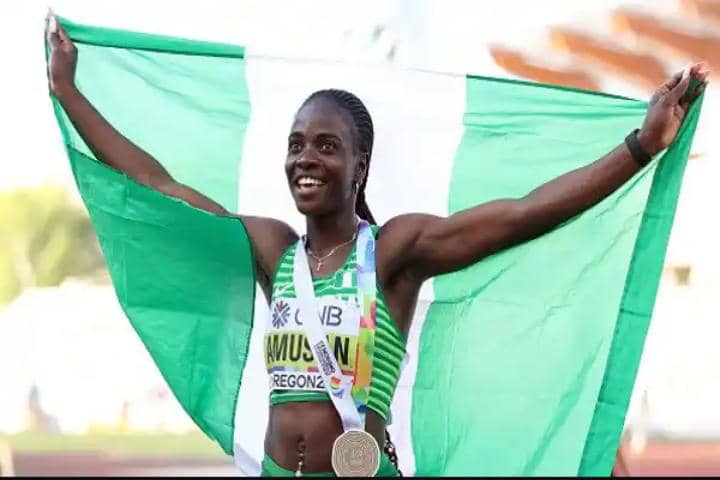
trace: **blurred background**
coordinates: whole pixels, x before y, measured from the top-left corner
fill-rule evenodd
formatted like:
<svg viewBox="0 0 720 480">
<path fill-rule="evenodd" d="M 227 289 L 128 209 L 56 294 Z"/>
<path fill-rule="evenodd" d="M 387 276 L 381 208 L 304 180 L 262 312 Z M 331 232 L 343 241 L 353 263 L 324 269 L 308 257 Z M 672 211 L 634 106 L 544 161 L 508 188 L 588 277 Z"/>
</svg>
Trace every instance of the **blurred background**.
<svg viewBox="0 0 720 480">
<path fill-rule="evenodd" d="M 2 8 L 0 90 L 0 141 L 4 157 L 0 171 L 0 475 L 232 475 L 232 462 L 195 428 L 173 397 L 119 308 L 87 215 L 76 192 L 47 94 L 43 45 L 44 17 L 48 6 L 75 22 L 247 45 L 252 54 L 390 64 L 420 69 L 526 79 L 647 99 L 656 85 L 692 61 L 705 60 L 720 73 L 720 0 L 565 0 L 484 2 L 468 0 L 391 0 L 288 2 L 273 0 L 206 0 L 202 1 L 134 0 L 99 2 L 90 0 L 7 1 Z M 621 450 L 630 475 L 720 475 L 720 267 L 718 214 L 720 169 L 720 91 L 716 78 L 707 92 L 700 123 L 686 173 L 659 294 L 627 420 Z"/>
</svg>

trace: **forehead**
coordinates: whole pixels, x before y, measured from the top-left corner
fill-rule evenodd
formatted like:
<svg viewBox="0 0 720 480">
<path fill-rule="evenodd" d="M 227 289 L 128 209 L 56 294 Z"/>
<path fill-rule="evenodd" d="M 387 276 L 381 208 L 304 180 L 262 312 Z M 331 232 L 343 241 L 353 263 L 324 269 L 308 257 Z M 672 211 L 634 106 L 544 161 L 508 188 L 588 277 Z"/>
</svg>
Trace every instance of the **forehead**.
<svg viewBox="0 0 720 480">
<path fill-rule="evenodd" d="M 309 136 L 316 135 L 320 133 L 328 133 L 333 134 L 343 139 L 351 139 L 353 134 L 353 125 L 351 115 L 340 107 L 333 100 L 321 98 L 316 98 L 311 101 L 302 107 L 297 113 L 292 124 L 291 133 L 301 133 Z"/>
</svg>

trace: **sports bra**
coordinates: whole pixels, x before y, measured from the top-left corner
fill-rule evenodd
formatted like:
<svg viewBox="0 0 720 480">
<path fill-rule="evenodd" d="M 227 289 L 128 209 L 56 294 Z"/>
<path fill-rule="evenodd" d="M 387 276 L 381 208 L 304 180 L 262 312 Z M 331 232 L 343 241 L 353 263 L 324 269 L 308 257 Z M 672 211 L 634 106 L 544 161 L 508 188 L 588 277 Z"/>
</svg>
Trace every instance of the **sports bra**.
<svg viewBox="0 0 720 480">
<path fill-rule="evenodd" d="M 317 366 L 302 327 L 298 323 L 297 311 L 294 305 L 295 295 L 293 280 L 293 262 L 297 242 L 284 252 L 274 275 L 271 303 L 264 344 L 265 361 L 271 384 L 270 405 L 294 402 L 317 401 L 330 401 L 329 396 L 323 385 L 318 385 L 311 375 L 291 373 L 297 371 L 317 372 Z M 356 328 L 343 329 L 343 310 L 357 306 L 356 251 L 354 245 L 343 264 L 334 273 L 312 280 L 321 313 L 321 319 L 328 335 L 328 341 L 342 371 L 353 371 L 357 334 Z M 402 363 L 406 352 L 406 340 L 391 317 L 382 293 L 378 287 L 377 296 L 377 311 L 374 355 L 369 397 L 367 406 L 379 414 L 384 420 L 388 420 L 392 398 L 397 385 Z M 373 226 L 373 234 L 377 236 L 377 227 Z"/>
</svg>

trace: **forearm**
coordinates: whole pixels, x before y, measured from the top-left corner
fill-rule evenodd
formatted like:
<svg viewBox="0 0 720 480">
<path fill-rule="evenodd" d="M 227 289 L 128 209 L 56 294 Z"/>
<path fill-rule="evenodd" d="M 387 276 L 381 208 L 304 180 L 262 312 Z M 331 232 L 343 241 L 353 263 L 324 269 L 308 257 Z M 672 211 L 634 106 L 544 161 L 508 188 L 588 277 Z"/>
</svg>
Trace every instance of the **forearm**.
<svg viewBox="0 0 720 480">
<path fill-rule="evenodd" d="M 627 146 L 623 143 L 595 162 L 567 173 L 538 187 L 522 199 L 524 228 L 528 229 L 524 236 L 539 235 L 590 208 L 614 192 L 639 171 L 641 167 L 633 158 Z"/>
<path fill-rule="evenodd" d="M 153 186 L 157 184 L 170 182 L 171 178 L 166 169 L 156 160 L 121 134 L 101 115 L 81 92 L 73 86 L 64 89 L 60 92 L 56 92 L 56 96 L 77 131 L 97 158 L 104 163 L 126 174 L 137 181 L 146 185 Z"/>
<path fill-rule="evenodd" d="M 467 266 L 493 253 L 542 235 L 595 205 L 617 190 L 641 169 L 641 164 L 671 145 L 677 135 L 690 104 L 701 94 L 707 82 L 708 71 L 699 63 L 684 73 L 680 72 L 661 86 L 651 97 L 645 118 L 636 139 L 639 145 L 634 158 L 628 146 L 623 142 L 607 154 L 593 163 L 560 176 L 542 185 L 521 198 L 495 200 L 454 214 L 446 218 L 415 215 L 397 219 L 397 231 L 405 231 L 395 243 L 403 246 L 397 253 L 399 260 L 397 270 L 415 272 L 419 280 L 443 273 L 448 273 Z M 691 78 L 695 78 L 701 85 L 686 96 Z"/>
</svg>

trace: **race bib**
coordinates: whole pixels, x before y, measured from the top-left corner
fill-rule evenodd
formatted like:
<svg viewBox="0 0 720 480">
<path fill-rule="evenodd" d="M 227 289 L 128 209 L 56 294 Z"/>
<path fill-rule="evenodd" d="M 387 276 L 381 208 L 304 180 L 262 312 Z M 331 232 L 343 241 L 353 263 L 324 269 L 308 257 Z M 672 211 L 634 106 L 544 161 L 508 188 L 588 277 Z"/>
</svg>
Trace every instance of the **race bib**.
<svg viewBox="0 0 720 480">
<path fill-rule="evenodd" d="M 326 387 L 303 327 L 296 298 L 275 298 L 271 304 L 265 336 L 264 351 L 271 390 L 327 391 Z M 352 378 L 355 369 L 360 319 L 359 309 L 355 303 L 344 301 L 331 296 L 318 298 L 320 317 L 332 353 L 323 351 L 325 355 L 334 354 L 344 377 Z"/>
</svg>

